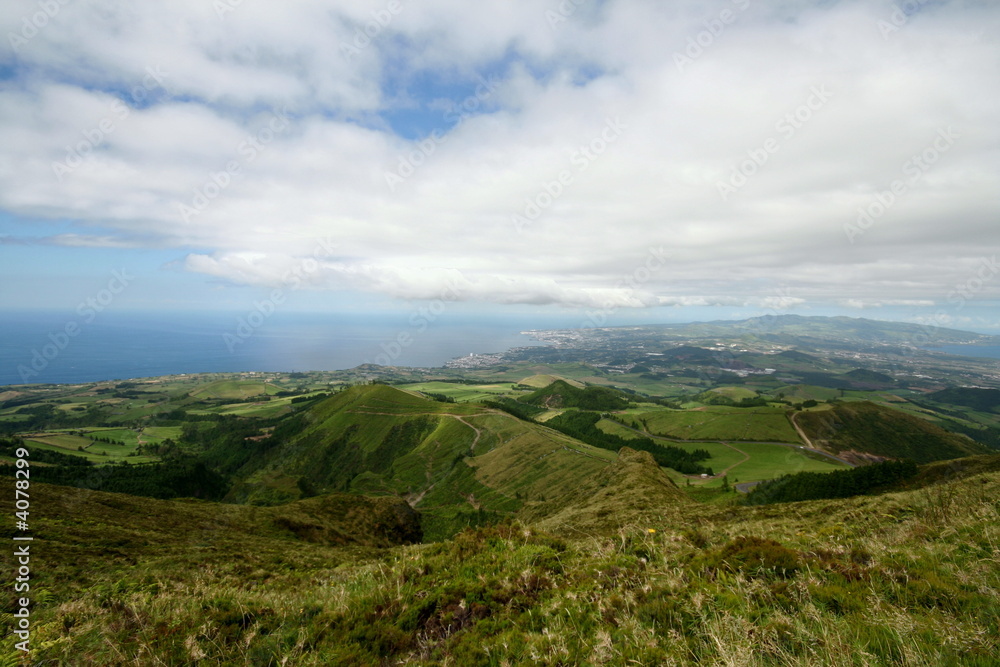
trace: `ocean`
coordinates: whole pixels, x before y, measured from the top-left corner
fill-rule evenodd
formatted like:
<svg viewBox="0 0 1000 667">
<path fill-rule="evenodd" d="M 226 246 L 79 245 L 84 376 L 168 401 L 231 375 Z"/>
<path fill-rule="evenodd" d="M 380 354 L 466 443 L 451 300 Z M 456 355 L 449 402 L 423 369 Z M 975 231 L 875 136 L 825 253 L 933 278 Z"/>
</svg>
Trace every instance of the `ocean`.
<svg viewBox="0 0 1000 667">
<path fill-rule="evenodd" d="M 1000 346 L 959 345 L 951 345 L 947 346 L 939 346 L 928 349 L 935 352 L 942 352 L 948 354 L 969 357 L 1000 359 Z"/>
<path fill-rule="evenodd" d="M 31 383 L 79 383 L 186 373 L 215 372 L 340 370 L 366 363 L 421 367 L 440 367 L 453 358 L 474 353 L 497 353 L 516 347 L 540 344 L 519 332 L 531 328 L 560 328 L 566 322 L 532 322 L 442 315 L 437 318 L 407 315 L 322 315 L 274 312 L 270 317 L 206 313 L 165 314 L 139 313 L 118 314 L 85 312 L 80 313 L 28 312 L 5 313 L 0 321 L 0 385 Z"/>
</svg>

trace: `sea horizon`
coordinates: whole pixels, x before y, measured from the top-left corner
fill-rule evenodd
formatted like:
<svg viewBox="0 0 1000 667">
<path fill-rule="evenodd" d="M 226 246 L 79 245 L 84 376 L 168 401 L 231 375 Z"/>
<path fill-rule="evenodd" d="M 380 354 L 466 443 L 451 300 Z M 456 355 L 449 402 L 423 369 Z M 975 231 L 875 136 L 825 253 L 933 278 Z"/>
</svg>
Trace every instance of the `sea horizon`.
<svg viewBox="0 0 1000 667">
<path fill-rule="evenodd" d="M 108 313 L 89 319 L 88 315 L 53 311 L 19 311 L 6 313 L 0 326 L 0 386 L 27 384 L 74 384 L 194 373 L 285 372 L 330 371 L 349 369 L 367 363 L 389 366 L 440 368 L 453 359 L 471 354 L 501 353 L 517 347 L 542 345 L 521 331 L 566 325 L 573 320 L 492 318 L 463 315 L 396 315 L 275 313 L 270 316 L 226 313 Z"/>
</svg>

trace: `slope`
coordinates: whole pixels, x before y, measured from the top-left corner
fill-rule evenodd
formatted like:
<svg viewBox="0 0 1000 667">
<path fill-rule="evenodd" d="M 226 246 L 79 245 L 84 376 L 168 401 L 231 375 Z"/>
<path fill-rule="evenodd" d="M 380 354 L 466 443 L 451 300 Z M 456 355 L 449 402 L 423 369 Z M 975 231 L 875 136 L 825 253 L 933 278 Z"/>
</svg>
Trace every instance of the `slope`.
<svg viewBox="0 0 1000 667">
<path fill-rule="evenodd" d="M 563 380 L 558 380 L 545 387 L 522 397 L 521 401 L 530 404 L 550 408 L 569 408 L 574 407 L 586 410 L 610 411 L 625 409 L 630 401 L 626 394 L 610 387 L 590 386 L 581 389 Z"/>
<path fill-rule="evenodd" d="M 435 539 L 455 528 L 517 511 L 525 502 L 542 502 L 603 469 L 614 454 L 588 446 L 540 425 L 525 422 L 503 412 L 476 405 L 439 403 L 382 384 L 350 388 L 281 423 L 256 453 L 240 467 L 230 500 L 271 504 L 333 491 L 404 497 L 432 521 L 424 526 Z"/>
<path fill-rule="evenodd" d="M 562 540 L 517 522 L 468 531 L 447 542 L 360 553 L 246 531 L 234 524 L 233 513 L 272 510 L 129 500 L 107 494 L 38 487 L 37 535 L 47 538 L 32 544 L 32 663 L 102 665 L 171 664 L 417 665 L 720 664 L 762 667 L 779 664 L 995 666 L 1000 644 L 1000 571 L 996 566 L 996 546 L 1000 541 L 1000 472 L 984 472 L 972 478 L 890 495 L 757 508 L 685 506 L 683 511 L 622 526 L 614 535 Z M 0 659 L 18 665 L 18 654 L 9 640 Z M 7 613 L 0 622 L 9 638 L 13 618 Z M 9 495 L 4 510 L 13 512 Z"/>
<path fill-rule="evenodd" d="M 527 508 L 522 514 L 525 520 L 537 523 L 540 529 L 558 534 L 579 535 L 604 534 L 615 531 L 625 525 L 643 523 L 660 525 L 667 516 L 677 517 L 677 512 L 690 507 L 692 502 L 656 463 L 650 453 L 623 447 L 618 453 L 616 461 L 597 474 L 583 481 L 569 492 L 548 504 Z"/>
<path fill-rule="evenodd" d="M 951 433 L 928 421 L 884 406 L 864 401 L 835 404 L 831 409 L 801 412 L 794 415 L 794 423 L 800 427 L 812 445 L 857 461 L 864 461 L 867 454 L 882 458 L 902 459 L 906 458 L 921 463 L 987 453 L 985 447 L 963 436 Z"/>
</svg>

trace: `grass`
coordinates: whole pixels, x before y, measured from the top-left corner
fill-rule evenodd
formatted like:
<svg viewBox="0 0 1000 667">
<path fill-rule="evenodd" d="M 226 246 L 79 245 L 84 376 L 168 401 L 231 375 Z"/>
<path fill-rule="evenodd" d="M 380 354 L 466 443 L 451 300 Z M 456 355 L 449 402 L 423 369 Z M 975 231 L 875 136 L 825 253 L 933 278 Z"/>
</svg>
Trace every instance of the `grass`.
<svg viewBox="0 0 1000 667">
<path fill-rule="evenodd" d="M 40 434 L 40 435 L 31 437 L 29 441 L 40 443 L 71 452 L 75 452 L 81 447 L 86 448 L 90 446 L 93 441 L 89 438 L 67 434 L 49 434 L 51 435 Z"/>
<path fill-rule="evenodd" d="M 798 472 L 827 472 L 844 468 L 844 464 L 803 451 L 796 445 L 785 445 L 734 441 L 728 442 L 682 442 L 670 441 L 666 444 L 690 451 L 701 449 L 708 451 L 712 457 L 703 463 L 712 468 L 717 475 L 725 471 L 731 484 L 734 480 L 741 482 L 758 481 Z M 606 418 L 597 424 L 602 430 L 627 438 L 643 437 L 643 435 Z M 667 472 L 677 484 L 686 484 L 686 477 L 673 471 Z M 722 482 L 716 481 L 711 485 L 718 486 Z"/>
<path fill-rule="evenodd" d="M 280 390 L 270 383 L 246 380 L 221 380 L 207 384 L 192 391 L 190 396 L 202 399 L 214 398 L 219 399 L 244 399 L 256 396 L 275 394 Z"/>
<path fill-rule="evenodd" d="M 644 514 L 616 528 L 588 536 L 560 537 L 519 522 L 475 529 L 438 544 L 390 548 L 305 541 L 286 526 L 304 523 L 310 510 L 289 509 L 291 521 L 276 522 L 278 509 L 143 500 L 37 485 L 38 530 L 50 547 L 33 553 L 33 662 L 120 666 L 137 664 L 340 665 L 395 664 L 428 665 L 712 664 L 757 667 L 800 664 L 867 667 L 871 665 L 993 665 L 1000 646 L 1000 473 L 989 472 L 946 484 L 883 496 L 755 508 L 649 503 Z"/>
<path fill-rule="evenodd" d="M 524 385 L 538 389 L 546 387 L 555 382 L 561 380 L 577 388 L 583 388 L 584 384 L 578 381 L 552 374 L 536 374 L 519 380 L 518 384 Z"/>
<path fill-rule="evenodd" d="M 41 439 L 28 439 L 24 442 L 29 449 L 35 448 L 45 450 L 54 451 L 65 454 L 70 454 L 97 464 L 116 463 L 120 462 L 133 463 L 143 463 L 159 461 L 158 457 L 142 456 L 129 456 L 134 449 L 98 443 L 83 451 L 75 450 L 69 450 L 62 446 L 48 443 L 49 437 Z"/>
<path fill-rule="evenodd" d="M 400 389 L 417 392 L 443 395 L 452 398 L 458 402 L 478 401 L 504 395 L 510 395 L 514 393 L 510 384 L 498 384 L 468 385 L 456 383 L 440 382 L 425 382 L 416 384 L 399 385 Z"/>
<path fill-rule="evenodd" d="M 708 407 L 698 410 L 662 410 L 631 415 L 625 419 L 638 428 L 646 430 L 652 434 L 685 440 L 721 440 L 801 443 L 798 434 L 789 422 L 783 408 L 743 408 Z"/>
</svg>

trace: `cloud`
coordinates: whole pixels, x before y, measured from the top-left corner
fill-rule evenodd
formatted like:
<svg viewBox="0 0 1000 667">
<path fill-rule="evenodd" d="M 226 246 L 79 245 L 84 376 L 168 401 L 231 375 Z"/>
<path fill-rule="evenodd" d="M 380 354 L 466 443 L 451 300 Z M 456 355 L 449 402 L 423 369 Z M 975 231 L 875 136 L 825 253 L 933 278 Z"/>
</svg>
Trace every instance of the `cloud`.
<svg viewBox="0 0 1000 667">
<path fill-rule="evenodd" d="M 721 306 L 790 307 L 811 303 L 850 308 L 933 305 L 974 273 L 985 247 L 996 244 L 1000 94 L 995 91 L 1000 7 L 957 1 L 928 4 L 888 34 L 878 22 L 891 20 L 892 9 L 860 2 L 810 3 L 594 3 L 553 20 L 549 8 L 527 0 L 470 5 L 449 0 L 429 0 L 388 14 L 384 2 L 237 4 L 224 13 L 196 0 L 149 4 L 81 0 L 67 5 L 28 41 L 6 55 L 14 73 L 0 92 L 0 207 L 23 222 L 72 219 L 79 228 L 50 242 L 74 247 L 173 247 L 185 270 L 229 283 L 278 286 L 328 238 L 338 246 L 295 284 L 295 289 L 349 290 L 431 300 L 455 282 L 463 300 L 590 307 Z M 20 0 L 0 7 L 0 32 L 18 34 L 38 5 Z M 650 247 L 666 248 L 671 258 L 633 287 L 627 283 L 647 262 Z M 945 151 L 934 141 L 950 127 L 956 136 Z M 979 295 L 1000 295 L 992 282 Z"/>
<path fill-rule="evenodd" d="M 934 306 L 936 302 L 932 300 L 906 299 L 872 300 L 856 299 L 839 299 L 836 303 L 846 308 L 857 309 L 863 309 L 880 308 L 888 306 L 896 306 L 929 307 Z"/>
</svg>

